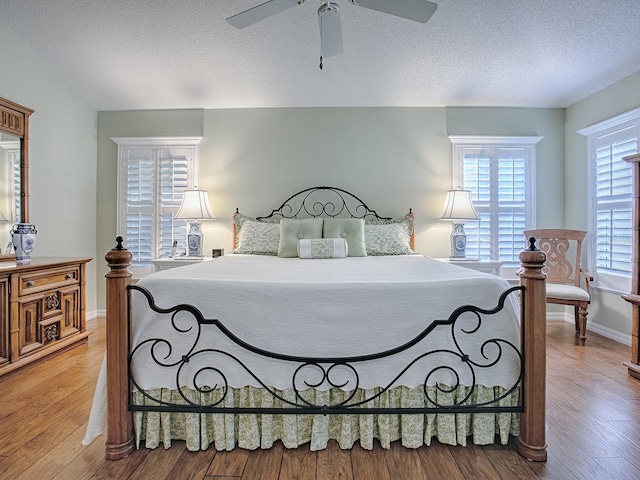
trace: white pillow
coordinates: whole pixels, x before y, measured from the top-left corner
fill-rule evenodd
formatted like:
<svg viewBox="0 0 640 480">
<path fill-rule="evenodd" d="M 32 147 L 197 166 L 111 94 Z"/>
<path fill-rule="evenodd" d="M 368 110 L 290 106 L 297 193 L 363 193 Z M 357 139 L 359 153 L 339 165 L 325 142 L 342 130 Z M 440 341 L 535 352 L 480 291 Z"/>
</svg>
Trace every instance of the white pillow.
<svg viewBox="0 0 640 480">
<path fill-rule="evenodd" d="M 298 243 L 298 254 L 301 259 L 316 259 L 321 258 L 325 259 L 330 258 L 343 258 L 347 257 L 348 251 L 348 244 L 346 240 L 342 238 L 320 238 L 318 239 L 301 239 Z"/>
</svg>

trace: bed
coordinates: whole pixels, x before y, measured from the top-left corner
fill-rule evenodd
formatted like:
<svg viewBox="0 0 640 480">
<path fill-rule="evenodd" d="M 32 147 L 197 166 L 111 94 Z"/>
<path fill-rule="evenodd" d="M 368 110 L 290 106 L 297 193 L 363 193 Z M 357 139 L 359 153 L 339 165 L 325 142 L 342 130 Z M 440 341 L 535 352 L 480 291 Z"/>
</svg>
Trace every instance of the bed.
<svg viewBox="0 0 640 480">
<path fill-rule="evenodd" d="M 378 215 L 354 195 L 335 187 L 312 187 L 293 195 L 265 217 L 234 216 L 235 253 L 208 262 L 159 272 L 131 286 L 127 268 L 130 256 L 120 243 L 106 255 L 111 270 L 107 277 L 107 358 L 99 379 L 93 411 L 98 412 L 107 404 L 107 459 L 123 458 L 144 440 L 145 447 L 169 446 L 174 439 L 186 440 L 188 449 L 268 448 L 279 439 L 289 449 L 308 443 L 312 450 L 325 448 L 329 439 L 335 439 L 345 449 L 357 442 L 369 449 L 377 438 L 384 448 L 396 440 L 413 449 L 435 440 L 450 444 L 507 442 L 510 436 L 519 436 L 519 451 L 530 460 L 546 460 L 544 432 L 544 276 L 540 273 L 545 256 L 534 247 L 523 253 L 522 285 L 514 288 L 498 277 L 436 261 L 413 253 L 413 214 L 397 220 Z"/>
</svg>

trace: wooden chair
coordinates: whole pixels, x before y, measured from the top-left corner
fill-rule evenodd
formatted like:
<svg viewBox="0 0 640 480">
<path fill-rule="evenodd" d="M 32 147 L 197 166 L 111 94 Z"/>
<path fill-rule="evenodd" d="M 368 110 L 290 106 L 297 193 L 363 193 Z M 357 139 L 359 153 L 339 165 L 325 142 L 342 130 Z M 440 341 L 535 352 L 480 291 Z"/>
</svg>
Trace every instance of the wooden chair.
<svg viewBox="0 0 640 480">
<path fill-rule="evenodd" d="M 543 272 L 547 275 L 546 296 L 547 303 L 566 305 L 574 305 L 574 312 L 576 333 L 579 345 L 584 345 L 586 338 L 587 309 L 590 302 L 589 284 L 594 279 L 588 272 L 581 267 L 582 243 L 587 233 L 583 231 L 566 229 L 538 229 L 534 230 L 524 230 L 526 238 L 535 237 L 539 247 L 547 256 Z"/>
</svg>

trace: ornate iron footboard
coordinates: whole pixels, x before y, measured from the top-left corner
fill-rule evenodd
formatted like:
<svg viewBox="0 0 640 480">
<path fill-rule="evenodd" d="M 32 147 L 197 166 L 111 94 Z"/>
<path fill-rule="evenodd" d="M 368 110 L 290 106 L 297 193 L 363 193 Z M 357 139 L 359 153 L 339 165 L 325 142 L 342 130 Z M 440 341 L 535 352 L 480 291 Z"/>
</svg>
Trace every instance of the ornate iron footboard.
<svg viewBox="0 0 640 480">
<path fill-rule="evenodd" d="M 495 308 L 488 310 L 469 305 L 462 306 L 454 310 L 447 319 L 432 320 L 422 332 L 404 344 L 388 350 L 366 355 L 337 357 L 314 357 L 294 356 L 267 351 L 247 343 L 233 334 L 220 320 L 206 319 L 196 307 L 184 304 L 165 309 L 157 307 L 150 292 L 139 286 L 131 285 L 127 287 L 130 307 L 132 291 L 140 292 L 145 296 L 148 306 L 156 313 L 170 315 L 172 327 L 180 334 L 195 329 L 195 340 L 187 350 L 176 355 L 171 341 L 164 338 L 147 339 L 132 347 L 129 339 L 128 365 L 129 383 L 129 411 L 145 412 L 225 413 L 230 414 L 387 414 L 484 413 L 523 412 L 524 342 L 519 347 L 504 339 L 491 338 L 484 341 L 477 356 L 465 351 L 457 335 L 470 335 L 479 330 L 484 318 L 502 310 L 509 295 L 518 292 L 521 306 L 521 330 L 524 331 L 526 290 L 521 286 L 510 288 L 502 293 Z M 185 366 L 192 366 L 202 354 L 216 354 L 231 360 L 242 370 L 248 374 L 275 398 L 287 406 L 279 408 L 265 407 L 232 407 L 222 406 L 230 389 L 228 379 L 234 372 L 225 372 L 215 365 L 198 365 L 189 378 L 198 393 L 218 393 L 212 401 L 198 402 L 183 392 Z M 430 333 L 438 326 L 450 326 L 455 349 L 426 349 L 399 371 L 391 381 L 367 398 L 354 400 L 360 380 L 358 368 L 363 362 L 391 357 L 421 343 L 426 343 Z M 249 369 L 241 358 L 231 353 L 199 345 L 203 328 L 214 328 L 245 351 L 296 366 L 290 383 L 296 397 L 294 401 L 286 399 Z M 435 366 L 426 372 L 423 387 L 427 407 L 371 407 L 366 405 L 397 385 L 397 381 L 420 360 L 439 354 L 451 355 L 456 361 L 458 368 L 449 364 Z M 173 404 L 163 400 L 142 389 L 132 370 L 131 363 L 145 353 L 161 368 L 175 369 L 175 388 L 185 403 Z M 519 363 L 517 380 L 494 400 L 479 403 L 470 402 L 477 387 L 477 372 L 484 369 L 499 368 L 501 359 L 508 354 L 510 350 Z M 350 372 L 354 384 L 345 399 L 334 405 L 317 405 L 304 398 L 303 389 L 320 387 L 341 389 L 347 385 L 334 378 L 334 372 L 339 370 Z M 460 386 L 468 387 L 466 395 L 452 404 L 442 405 L 428 392 L 429 379 L 441 369 L 447 370 L 455 380 L 453 385 L 435 385 L 440 392 L 451 393 Z M 176 325 L 176 315 L 185 312 L 193 317 L 193 326 L 186 328 Z M 517 406 L 501 406 L 497 403 L 519 389 L 519 400 Z M 464 313 L 474 318 L 475 325 L 465 328 L 454 328 Z M 135 404 L 133 392 L 134 387 L 155 405 Z M 201 384 L 200 376 L 214 373 L 220 381 L 217 385 Z M 460 379 L 465 372 L 472 380 L 470 385 L 462 384 Z M 312 372 L 318 377 L 313 382 L 305 378 L 306 372 Z M 127 317 L 130 333 L 132 316 L 129 306 Z M 168 360 L 170 356 L 178 360 Z"/>
</svg>

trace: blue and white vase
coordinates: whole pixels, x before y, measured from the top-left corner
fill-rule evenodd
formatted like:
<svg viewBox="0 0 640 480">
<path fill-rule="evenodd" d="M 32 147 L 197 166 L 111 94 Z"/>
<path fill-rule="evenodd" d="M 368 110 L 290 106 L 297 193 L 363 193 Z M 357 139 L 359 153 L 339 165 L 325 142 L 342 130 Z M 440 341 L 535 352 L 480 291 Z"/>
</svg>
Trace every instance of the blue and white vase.
<svg viewBox="0 0 640 480">
<path fill-rule="evenodd" d="M 37 231 L 33 224 L 23 223 L 16 223 L 11 230 L 13 244 L 15 249 L 16 257 L 16 261 L 19 263 L 29 263 L 31 254 L 35 245 L 36 235 Z"/>
</svg>

